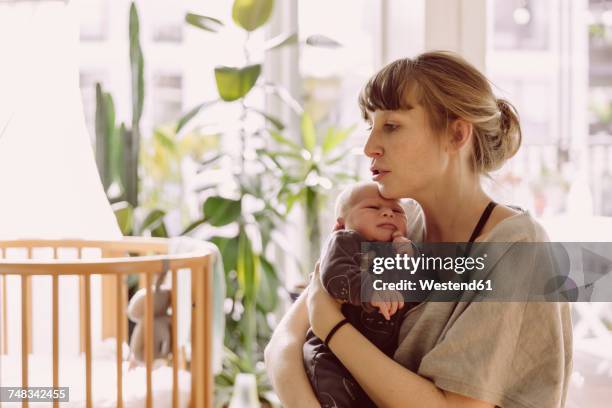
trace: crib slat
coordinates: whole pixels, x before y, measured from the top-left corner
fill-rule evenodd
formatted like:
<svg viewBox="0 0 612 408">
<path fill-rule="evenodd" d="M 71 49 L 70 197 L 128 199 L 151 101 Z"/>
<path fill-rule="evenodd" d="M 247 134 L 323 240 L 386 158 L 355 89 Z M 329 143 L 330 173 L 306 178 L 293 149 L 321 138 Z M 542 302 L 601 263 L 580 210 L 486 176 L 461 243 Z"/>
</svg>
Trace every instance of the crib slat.
<svg viewBox="0 0 612 408">
<path fill-rule="evenodd" d="M 207 257 L 202 271 L 203 289 L 203 300 L 204 305 L 203 309 L 204 331 L 203 335 L 204 349 L 203 367 L 204 385 L 204 405 L 209 408 L 213 408 L 214 383 L 214 379 L 212 371 L 212 330 L 213 302 L 212 261 L 212 257 Z"/>
<path fill-rule="evenodd" d="M 84 292 L 85 288 L 84 277 L 82 274 L 79 274 L 79 288 L 80 286 L 79 295 L 79 335 L 79 352 L 82 353 L 85 351 L 85 314 L 84 316 L 85 308 L 85 296 Z M 80 246 L 78 249 L 78 259 L 82 259 L 82 249 Z"/>
<path fill-rule="evenodd" d="M 85 358 L 86 380 L 86 408 L 92 408 L 92 361 L 91 338 L 91 277 L 88 273 L 83 276 L 85 289 L 84 292 L 85 314 L 84 318 L 85 324 Z"/>
<path fill-rule="evenodd" d="M 179 408 L 179 389 L 178 378 L 179 360 L 178 345 L 177 308 L 177 293 L 178 289 L 177 280 L 177 270 L 171 270 L 171 307 L 172 311 L 171 320 L 171 336 L 172 352 L 173 372 L 172 376 L 173 380 L 173 395 L 172 393 L 173 408 Z"/>
<path fill-rule="evenodd" d="M 7 308 L 7 291 L 6 286 L 7 284 L 6 275 L 1 275 L 2 281 L 2 334 L 1 332 L 2 340 L 2 345 L 1 343 L 2 348 L 0 353 L 4 354 L 8 354 L 8 330 L 7 315 L 8 317 Z"/>
<path fill-rule="evenodd" d="M 28 280 L 32 278 L 28 275 L 21 275 L 21 293 L 22 333 L 22 362 L 21 360 L 22 368 L 22 388 L 28 388 L 28 361 L 29 347 L 28 347 L 30 335 L 29 330 L 30 325 L 28 312 L 27 302 L 29 298 L 29 288 Z M 26 408 L 29 406 L 27 398 L 25 398 L 22 403 L 22 407 Z"/>
<path fill-rule="evenodd" d="M 116 338 L 116 331 L 117 325 L 115 321 L 117 314 L 115 310 L 117 297 L 115 279 L 116 275 L 109 275 L 101 275 L 102 307 L 102 340 L 112 338 Z"/>
<path fill-rule="evenodd" d="M 53 349 L 53 387 L 58 389 L 59 385 L 59 287 L 58 276 L 54 275 L 52 278 L 52 313 Z M 56 398 L 53 403 L 54 408 L 59 408 L 59 402 Z"/>
<path fill-rule="evenodd" d="M 145 310 L 145 328 L 144 347 L 146 366 L 146 387 L 147 391 L 146 400 L 146 408 L 152 408 L 153 404 L 152 379 L 153 353 L 153 339 L 154 335 L 153 320 L 153 292 L 152 288 L 153 284 L 153 277 L 151 273 L 146 273 L 145 276 L 146 305 Z"/>
<path fill-rule="evenodd" d="M 192 348 L 191 371 L 191 402 L 192 406 L 212 408 L 212 383 L 211 370 L 208 368 L 210 364 L 210 358 L 209 347 L 205 338 L 210 333 L 209 329 L 210 325 L 209 316 L 210 312 L 208 304 L 210 300 L 208 295 L 209 287 L 207 282 L 208 276 L 208 265 L 198 268 L 192 268 L 191 273 L 192 295 Z"/>
<path fill-rule="evenodd" d="M 2 300 L 0 304 L 2 311 L 0 315 L 0 320 L 2 323 L 2 328 L 0 331 L 0 360 L 5 352 L 5 340 L 6 342 L 5 334 L 6 336 L 5 329 L 5 323 L 4 323 L 6 316 L 5 312 L 6 308 L 6 303 L 5 298 L 6 294 L 5 287 L 6 283 L 5 279 L 5 275 L 0 275 L 0 281 L 2 285 Z M 3 248 L 0 248 L 0 259 L 4 258 L 4 252 Z M 1 369 L 1 364 L 0 366 L 0 386 L 2 386 L 2 382 Z M 3 407 L 2 401 L 0 401 L 0 407 Z"/>
<path fill-rule="evenodd" d="M 29 334 L 27 342 L 26 341 L 27 347 L 28 353 L 32 353 L 33 348 L 32 343 L 33 339 L 32 332 L 32 323 L 33 319 L 32 308 L 32 277 L 29 275 L 26 281 L 28 287 L 26 303 L 26 313 L 28 318 L 27 323 L 28 327 L 27 328 L 28 334 Z M 33 259 L 32 254 L 32 248 L 28 246 L 27 251 L 27 255 L 28 259 Z"/>
<path fill-rule="evenodd" d="M 2 340 L 0 354 L 8 354 L 8 335 L 7 328 L 8 330 L 7 321 L 7 302 L 6 298 L 7 294 L 6 287 L 6 276 L 2 274 L 1 278 L 2 286 L 2 317 L 1 315 L 2 321 L 2 334 L 1 332 Z"/>
<path fill-rule="evenodd" d="M 1 275 L 2 291 L 2 303 L 1 301 L 2 313 L 1 318 L 2 322 L 2 326 L 0 334 L 0 354 L 8 354 L 8 336 L 7 313 L 7 304 L 6 275 Z M 3 259 L 4 257 L 4 249 L 0 247 L 0 258 Z"/>
<path fill-rule="evenodd" d="M 116 320 L 116 347 L 117 353 L 116 357 L 117 377 L 117 408 L 123 408 L 122 383 L 122 369 L 123 357 L 122 352 L 123 334 L 122 323 L 123 319 L 122 315 L 124 310 L 123 305 L 124 305 L 125 287 L 123 276 L 119 274 L 115 274 L 116 284 L 116 313 L 117 311 Z"/>
</svg>

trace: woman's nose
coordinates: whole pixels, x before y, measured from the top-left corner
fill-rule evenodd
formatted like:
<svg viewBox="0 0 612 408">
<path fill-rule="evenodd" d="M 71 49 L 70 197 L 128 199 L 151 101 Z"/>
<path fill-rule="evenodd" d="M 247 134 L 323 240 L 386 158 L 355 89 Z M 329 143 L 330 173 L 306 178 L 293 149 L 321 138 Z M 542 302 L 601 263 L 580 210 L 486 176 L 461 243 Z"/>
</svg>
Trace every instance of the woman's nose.
<svg viewBox="0 0 612 408">
<path fill-rule="evenodd" d="M 369 135 L 364 148 L 364 153 L 367 157 L 374 158 L 380 157 L 383 153 L 383 150 L 377 142 L 373 130 Z"/>
</svg>

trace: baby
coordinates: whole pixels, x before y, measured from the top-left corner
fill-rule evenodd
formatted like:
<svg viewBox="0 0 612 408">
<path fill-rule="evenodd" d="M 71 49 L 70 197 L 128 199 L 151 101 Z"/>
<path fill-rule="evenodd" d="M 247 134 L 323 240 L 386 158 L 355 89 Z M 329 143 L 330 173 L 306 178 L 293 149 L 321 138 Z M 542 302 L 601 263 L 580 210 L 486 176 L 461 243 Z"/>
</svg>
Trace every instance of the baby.
<svg viewBox="0 0 612 408">
<path fill-rule="evenodd" d="M 407 220 L 405 212 L 397 200 L 386 199 L 381 196 L 375 183 L 367 182 L 354 185 L 341 192 L 336 204 L 336 223 L 335 230 L 328 241 L 320 259 L 320 269 L 322 282 L 330 295 L 343 303 L 342 312 L 351 324 L 387 355 L 392 356 L 397 346 L 398 330 L 405 310 L 403 299 L 400 293 L 395 291 L 378 291 L 373 293 L 369 302 L 365 302 L 366 298 L 362 298 L 362 277 L 367 276 L 362 273 L 362 252 L 361 243 L 366 242 L 393 242 L 394 247 L 402 247 L 401 251 L 411 254 L 409 247 L 410 242 L 406 237 Z M 305 368 L 312 386 L 322 407 L 375 407 L 375 405 L 329 348 L 309 330 L 303 350 Z"/>
</svg>

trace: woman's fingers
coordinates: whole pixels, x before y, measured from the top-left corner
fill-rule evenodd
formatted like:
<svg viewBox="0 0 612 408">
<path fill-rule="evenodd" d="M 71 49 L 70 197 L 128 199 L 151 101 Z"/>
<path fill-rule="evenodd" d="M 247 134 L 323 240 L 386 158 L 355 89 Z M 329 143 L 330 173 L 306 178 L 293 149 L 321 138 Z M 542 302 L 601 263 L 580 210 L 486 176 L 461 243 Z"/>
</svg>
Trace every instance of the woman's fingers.
<svg viewBox="0 0 612 408">
<path fill-rule="evenodd" d="M 379 309 L 381 313 L 382 313 L 386 320 L 390 320 L 389 308 L 389 304 L 386 302 L 382 302 L 380 307 Z"/>
<path fill-rule="evenodd" d="M 395 292 L 399 307 L 397 308 L 402 309 L 404 306 L 404 302 L 403 297 L 401 293 L 402 292 L 397 291 Z"/>
<path fill-rule="evenodd" d="M 392 301 L 391 303 L 390 301 L 390 306 L 389 315 L 392 316 L 396 313 L 399 305 L 400 304 L 396 301 Z"/>
</svg>

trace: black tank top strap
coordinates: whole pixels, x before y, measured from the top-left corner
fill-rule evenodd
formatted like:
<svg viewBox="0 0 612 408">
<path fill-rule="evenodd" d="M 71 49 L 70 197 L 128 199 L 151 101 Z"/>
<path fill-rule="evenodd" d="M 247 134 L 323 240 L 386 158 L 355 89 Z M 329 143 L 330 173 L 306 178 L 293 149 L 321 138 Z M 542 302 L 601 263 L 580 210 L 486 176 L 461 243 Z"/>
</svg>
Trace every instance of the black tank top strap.
<svg viewBox="0 0 612 408">
<path fill-rule="evenodd" d="M 482 229 L 488 220 L 494 208 L 497 204 L 492 200 L 487 206 L 483 212 L 477 224 L 474 229 L 468 242 L 474 242 L 476 238 L 480 235 Z"/>
<path fill-rule="evenodd" d="M 488 220 L 493 210 L 497 204 L 492 200 L 487 206 L 483 212 L 478 222 L 473 231 L 469 240 L 466 248 L 465 255 L 466 257 L 468 255 L 471 249 L 472 245 L 475 240 L 480 234 L 484 226 Z"/>
</svg>

